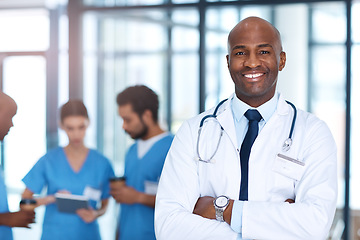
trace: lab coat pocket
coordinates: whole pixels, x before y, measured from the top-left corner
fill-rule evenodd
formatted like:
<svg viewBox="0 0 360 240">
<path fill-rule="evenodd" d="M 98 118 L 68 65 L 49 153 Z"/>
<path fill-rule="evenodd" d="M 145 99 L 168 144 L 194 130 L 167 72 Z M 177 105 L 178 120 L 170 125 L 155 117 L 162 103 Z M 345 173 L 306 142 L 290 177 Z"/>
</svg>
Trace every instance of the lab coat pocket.
<svg viewBox="0 0 360 240">
<path fill-rule="evenodd" d="M 283 201 L 287 199 L 295 199 L 295 186 L 296 182 L 300 180 L 304 172 L 305 166 L 302 162 L 299 161 L 281 154 L 278 154 L 274 162 L 272 169 L 272 175 L 271 173 L 272 178 L 269 184 L 272 183 L 270 187 L 270 197 L 271 201 L 276 201 L 274 202 Z"/>
<path fill-rule="evenodd" d="M 301 179 L 305 169 L 305 165 L 304 163 L 300 161 L 281 154 L 278 154 L 275 160 L 272 170 L 276 172 L 294 180 L 299 181 Z"/>
</svg>

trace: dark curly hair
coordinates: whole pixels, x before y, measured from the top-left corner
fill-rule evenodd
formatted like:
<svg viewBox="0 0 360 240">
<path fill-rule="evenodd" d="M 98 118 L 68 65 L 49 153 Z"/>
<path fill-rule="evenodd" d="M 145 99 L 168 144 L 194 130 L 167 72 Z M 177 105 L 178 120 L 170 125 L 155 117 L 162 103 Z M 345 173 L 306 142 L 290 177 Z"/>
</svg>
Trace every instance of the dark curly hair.
<svg viewBox="0 0 360 240">
<path fill-rule="evenodd" d="M 131 104 L 134 112 L 138 114 L 139 118 L 147 109 L 151 111 L 154 121 L 157 122 L 158 120 L 158 116 L 159 102 L 157 94 L 152 90 L 146 86 L 142 85 L 136 85 L 127 88 L 118 94 L 116 100 L 119 107 L 126 104 Z"/>
</svg>

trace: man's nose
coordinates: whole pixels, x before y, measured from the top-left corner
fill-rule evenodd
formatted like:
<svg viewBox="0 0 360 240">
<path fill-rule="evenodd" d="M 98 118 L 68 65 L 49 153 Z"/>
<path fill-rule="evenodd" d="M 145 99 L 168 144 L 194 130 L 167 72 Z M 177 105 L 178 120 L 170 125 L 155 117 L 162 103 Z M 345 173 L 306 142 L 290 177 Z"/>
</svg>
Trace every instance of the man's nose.
<svg viewBox="0 0 360 240">
<path fill-rule="evenodd" d="M 246 66 L 251 68 L 255 68 L 261 65 L 261 62 L 257 55 L 258 54 L 252 53 L 250 55 L 249 53 L 247 60 L 246 58 L 245 64 Z"/>
</svg>

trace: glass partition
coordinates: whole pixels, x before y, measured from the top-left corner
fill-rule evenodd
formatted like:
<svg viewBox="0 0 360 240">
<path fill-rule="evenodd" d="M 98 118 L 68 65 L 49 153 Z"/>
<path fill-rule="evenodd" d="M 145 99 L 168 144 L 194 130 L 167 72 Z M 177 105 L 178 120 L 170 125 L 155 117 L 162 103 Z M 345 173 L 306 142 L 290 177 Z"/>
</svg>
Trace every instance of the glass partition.
<svg viewBox="0 0 360 240">
<path fill-rule="evenodd" d="M 359 168 L 360 170 L 360 150 L 358 147 L 360 144 L 360 135 L 358 134 L 360 131 L 359 123 L 360 121 L 360 107 L 359 109 L 360 97 L 358 91 L 360 88 L 360 67 L 359 69 L 360 63 L 360 2 L 358 1 L 352 6 L 352 36 L 353 41 L 352 54 L 351 93 L 351 142 L 350 149 L 351 147 L 350 157 L 351 161 L 350 166 L 350 196 L 351 220 L 351 235 L 352 239 L 360 239 L 360 193 L 358 189 L 360 181 Z"/>
<path fill-rule="evenodd" d="M 199 57 L 198 53 L 199 49 L 199 41 L 200 39 L 198 27 L 199 23 L 199 17 L 198 12 L 194 9 L 179 9 L 171 12 L 171 20 L 172 26 L 170 30 L 171 42 L 171 82 L 172 86 L 171 97 L 172 106 L 171 117 L 172 122 L 171 127 L 172 131 L 176 132 L 184 120 L 185 120 L 197 114 L 199 107 L 199 70 Z"/>
<path fill-rule="evenodd" d="M 162 123 L 166 125 L 165 115 L 167 92 L 166 66 L 167 58 L 166 52 L 167 44 L 167 29 L 164 12 L 160 11 L 127 11 L 120 14 L 109 15 L 93 14 L 86 14 L 83 19 L 84 31 L 84 99 L 89 109 L 92 109 L 91 117 L 92 121 L 89 131 L 91 135 L 90 142 L 106 154 L 114 163 L 115 172 L 121 175 L 124 154 L 132 140 L 123 132 L 121 120 L 117 114 L 116 95 L 128 86 L 138 84 L 143 84 L 148 86 L 158 93 L 160 100 L 160 118 Z"/>
<path fill-rule="evenodd" d="M 322 4 L 314 4 L 310 10 L 312 15 L 310 46 L 311 53 L 309 60 L 311 63 L 310 68 L 311 72 L 311 81 L 309 86 L 310 94 L 309 104 L 311 111 L 326 122 L 330 128 L 336 141 L 338 153 L 338 203 L 337 201 L 338 210 L 333 225 L 342 228 L 343 220 L 341 219 L 344 206 L 344 201 L 345 191 L 344 187 L 345 157 L 345 125 L 346 103 L 346 47 L 345 43 L 346 37 L 346 19 L 345 4 L 341 3 L 324 3 Z"/>
<path fill-rule="evenodd" d="M 240 8 L 230 7 L 224 8 L 212 8 L 207 10 L 206 15 L 206 58 L 206 98 L 205 109 L 209 109 L 217 105 L 217 103 L 226 98 L 234 91 L 234 85 L 231 79 L 228 71 L 226 59 L 227 51 L 227 40 L 228 34 L 231 29 L 240 19 Z"/>
</svg>

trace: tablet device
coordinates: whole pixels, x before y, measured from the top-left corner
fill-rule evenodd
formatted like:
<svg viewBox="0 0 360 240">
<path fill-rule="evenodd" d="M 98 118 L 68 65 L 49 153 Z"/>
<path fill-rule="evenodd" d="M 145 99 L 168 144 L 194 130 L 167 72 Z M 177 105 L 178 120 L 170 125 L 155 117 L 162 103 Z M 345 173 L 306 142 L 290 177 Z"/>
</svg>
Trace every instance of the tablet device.
<svg viewBox="0 0 360 240">
<path fill-rule="evenodd" d="M 77 195 L 67 194 L 56 193 L 55 195 L 57 208 L 60 212 L 69 213 L 76 213 L 76 210 L 83 208 L 87 209 L 88 207 L 89 209 L 89 199 L 86 197 L 81 195 Z"/>
</svg>

